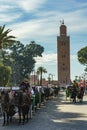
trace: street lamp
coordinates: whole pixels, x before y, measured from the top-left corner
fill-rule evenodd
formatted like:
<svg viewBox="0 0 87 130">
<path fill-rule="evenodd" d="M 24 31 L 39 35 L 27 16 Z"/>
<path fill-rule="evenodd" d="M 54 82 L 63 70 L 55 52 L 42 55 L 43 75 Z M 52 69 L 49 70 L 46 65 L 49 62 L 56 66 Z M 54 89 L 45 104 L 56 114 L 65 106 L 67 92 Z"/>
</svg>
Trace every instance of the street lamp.
<svg viewBox="0 0 87 130">
<path fill-rule="evenodd" d="M 51 77 L 50 78 L 51 74 L 49 73 L 49 78 L 48 76 L 49 83 L 50 85 Z"/>
<path fill-rule="evenodd" d="M 36 84 L 35 73 L 35 68 L 34 71 L 34 86 Z"/>
<path fill-rule="evenodd" d="M 32 82 L 34 86 L 36 83 L 35 73 L 35 69 L 33 69 L 32 72 Z"/>
<path fill-rule="evenodd" d="M 56 76 L 52 74 L 51 77 L 52 75 L 52 85 L 53 83 L 53 77 Z"/>
<path fill-rule="evenodd" d="M 50 83 L 50 79 L 52 82 L 53 85 L 53 76 L 56 76 L 50 73 L 49 76 L 49 85 Z M 50 77 L 51 75 L 51 79 Z"/>
</svg>

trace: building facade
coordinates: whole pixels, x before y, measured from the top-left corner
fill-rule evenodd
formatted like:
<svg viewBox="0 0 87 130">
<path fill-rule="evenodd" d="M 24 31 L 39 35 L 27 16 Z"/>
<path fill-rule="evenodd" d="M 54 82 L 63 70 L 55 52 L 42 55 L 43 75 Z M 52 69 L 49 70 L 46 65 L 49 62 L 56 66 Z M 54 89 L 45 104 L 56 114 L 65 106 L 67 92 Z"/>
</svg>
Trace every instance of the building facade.
<svg viewBox="0 0 87 130">
<path fill-rule="evenodd" d="M 70 84 L 70 38 L 71 37 L 67 36 L 67 28 L 64 24 L 64 21 L 62 21 L 60 27 L 60 34 L 61 35 L 57 36 L 57 55 L 58 67 L 57 65 L 58 69 L 58 82 L 60 85 L 61 86 L 65 86 L 66 84 Z"/>
<path fill-rule="evenodd" d="M 39 80 L 38 75 L 33 74 L 35 75 L 30 75 L 30 85 L 38 85 Z"/>
</svg>

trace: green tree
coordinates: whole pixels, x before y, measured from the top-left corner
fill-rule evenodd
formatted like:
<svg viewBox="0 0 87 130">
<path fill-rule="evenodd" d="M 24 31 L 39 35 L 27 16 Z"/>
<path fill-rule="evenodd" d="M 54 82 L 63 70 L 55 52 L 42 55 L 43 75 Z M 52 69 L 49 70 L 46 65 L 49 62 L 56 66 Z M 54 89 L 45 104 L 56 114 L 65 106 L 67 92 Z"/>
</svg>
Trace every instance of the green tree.
<svg viewBox="0 0 87 130">
<path fill-rule="evenodd" d="M 41 66 L 37 68 L 37 74 L 40 75 L 40 84 L 38 85 L 42 86 L 42 75 L 43 73 L 47 73 L 47 70 L 43 67 Z"/>
<path fill-rule="evenodd" d="M 78 56 L 78 60 L 82 65 L 86 66 L 85 72 L 87 69 L 87 46 L 79 50 L 77 54 Z"/>
<path fill-rule="evenodd" d="M 12 31 L 9 29 L 5 30 L 5 25 L 1 26 L 0 27 L 0 49 L 1 49 L 5 47 L 10 46 L 16 41 L 14 39 L 16 38 L 13 36 L 8 34 Z"/>
<path fill-rule="evenodd" d="M 9 29 L 6 30 L 5 25 L 1 26 L 0 27 L 0 63 L 2 63 L 4 58 L 3 59 L 2 52 L 3 51 L 4 54 L 5 52 L 2 50 L 6 49 L 8 49 L 10 45 L 11 46 L 15 41 L 15 37 L 11 35 L 8 34 L 12 31 Z M 5 86 L 6 85 L 9 79 L 10 73 L 11 71 L 10 70 L 11 68 L 2 64 L 0 67 L 2 68 L 0 71 L 0 81 L 5 84 L 3 85 Z M 4 82 L 2 82 L 3 80 Z"/>
<path fill-rule="evenodd" d="M 12 68 L 8 66 L 4 66 L 1 62 L 0 65 L 0 86 L 5 86 L 9 84 L 9 80 L 12 72 L 11 69 Z"/>
<path fill-rule="evenodd" d="M 33 57 L 37 57 L 38 56 L 42 57 L 42 53 L 44 52 L 44 47 L 42 47 L 42 46 L 38 44 L 37 45 L 35 41 L 31 41 L 30 44 L 29 44 L 25 47 L 30 51 L 31 49 L 30 55 L 31 53 Z M 29 52 L 28 51 L 28 53 L 29 53 Z"/>
<path fill-rule="evenodd" d="M 5 55 L 3 55 L 4 59 L 4 64 L 6 65 L 10 65 L 12 69 L 12 74 L 11 79 L 12 77 L 13 81 L 11 80 L 14 84 L 14 80 L 18 85 L 19 83 L 19 82 L 23 80 L 25 77 L 28 78 L 30 73 L 31 73 L 35 65 L 36 61 L 35 62 L 35 57 L 39 56 L 41 57 L 44 50 L 45 49 L 41 46 L 35 43 L 34 41 L 29 44 L 28 44 L 24 46 L 25 45 L 20 42 L 21 41 L 16 41 L 9 49 L 10 49 L 10 51 L 5 53 L 6 52 L 2 53 Z"/>
</svg>

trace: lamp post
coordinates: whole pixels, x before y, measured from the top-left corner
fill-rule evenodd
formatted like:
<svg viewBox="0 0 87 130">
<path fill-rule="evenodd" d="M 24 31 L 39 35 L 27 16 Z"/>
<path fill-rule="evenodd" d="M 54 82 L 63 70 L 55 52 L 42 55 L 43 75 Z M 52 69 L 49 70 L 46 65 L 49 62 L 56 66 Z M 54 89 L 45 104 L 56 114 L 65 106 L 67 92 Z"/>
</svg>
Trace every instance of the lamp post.
<svg viewBox="0 0 87 130">
<path fill-rule="evenodd" d="M 35 68 L 34 71 L 34 86 L 36 84 L 35 73 Z"/>
<path fill-rule="evenodd" d="M 67 74 L 66 76 L 66 86 L 67 84 Z"/>
<path fill-rule="evenodd" d="M 53 83 L 53 77 L 56 75 L 51 74 L 52 78 L 52 85 Z"/>
<path fill-rule="evenodd" d="M 36 83 L 35 73 L 35 69 L 33 69 L 32 72 L 32 84 L 35 85 Z"/>
<path fill-rule="evenodd" d="M 49 85 L 50 83 L 50 79 L 51 81 L 50 75 L 52 74 L 49 74 L 48 81 L 49 79 Z"/>
<path fill-rule="evenodd" d="M 56 76 L 50 73 L 49 76 L 49 85 L 51 80 L 52 85 L 53 83 L 53 76 Z M 50 78 L 50 76 L 51 76 L 51 77 Z"/>
</svg>

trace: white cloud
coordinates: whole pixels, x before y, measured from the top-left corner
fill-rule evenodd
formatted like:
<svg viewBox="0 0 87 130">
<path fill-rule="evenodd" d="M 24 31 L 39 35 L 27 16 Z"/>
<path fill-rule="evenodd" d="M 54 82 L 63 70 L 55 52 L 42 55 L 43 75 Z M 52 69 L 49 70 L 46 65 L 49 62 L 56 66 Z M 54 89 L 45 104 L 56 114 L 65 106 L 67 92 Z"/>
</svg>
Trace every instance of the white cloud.
<svg viewBox="0 0 87 130">
<path fill-rule="evenodd" d="M 56 35 L 56 30 L 55 25 L 54 25 L 51 23 L 47 24 L 49 23 L 44 19 L 42 20 L 33 20 L 25 22 L 23 22 L 9 26 L 10 29 L 12 26 L 12 31 L 13 29 L 12 34 L 14 35 L 20 39 L 23 39 L 21 40 L 29 38 L 28 39 L 30 38 L 33 39 L 33 38 L 36 39 L 41 39 L 43 42 L 43 38 L 44 39 L 50 36 Z"/>
<path fill-rule="evenodd" d="M 45 65 L 50 64 L 51 65 L 56 64 L 57 60 L 57 54 L 54 53 L 46 54 L 45 53 L 41 56 L 43 57 L 39 57 L 35 58 L 36 60 L 36 65 L 40 65 L 45 64 Z"/>
<path fill-rule="evenodd" d="M 24 0 L 26 1 L 22 0 L 13 0 L 15 1 L 10 0 L 6 1 L 8 0 L 0 0 L 0 11 L 7 11 L 5 10 L 9 11 L 7 10 L 13 9 L 14 12 L 16 8 L 19 9 L 20 9 L 26 12 L 30 12 L 33 11 L 33 12 L 41 8 L 43 5 L 47 0 Z"/>
<path fill-rule="evenodd" d="M 9 13 L 15 12 L 15 10 L 17 7 L 14 0 L 12 3 L 12 0 L 7 0 L 9 1 L 5 0 L 0 0 L 0 14 L 2 12 L 7 13 L 11 12 Z"/>
<path fill-rule="evenodd" d="M 19 19 L 21 17 L 22 13 L 17 11 L 16 9 L 18 8 L 16 7 L 15 3 L 11 2 L 13 1 L 8 0 L 8 4 L 7 1 L 4 0 L 4 1 L 1 2 L 0 0 L 1 4 L 0 2 L 0 24 L 7 24 L 11 22 L 14 22 L 15 24 L 15 20 Z M 10 23 L 10 25 L 11 25 L 11 24 Z"/>
<path fill-rule="evenodd" d="M 14 7 L 12 7 L 9 5 L 0 5 L 0 12 L 4 12 L 13 8 Z"/>
<path fill-rule="evenodd" d="M 12 22 L 13 21 L 21 16 L 21 14 L 13 14 L 15 15 L 7 14 L 1 14 L 0 17 L 0 22 L 4 24 L 8 22 Z"/>
<path fill-rule="evenodd" d="M 38 8 L 42 8 L 40 7 L 47 1 L 45 0 L 25 0 L 27 1 L 22 0 L 18 0 L 17 2 L 16 0 L 16 4 L 25 11 L 28 12 L 34 11 L 38 9 Z"/>
<path fill-rule="evenodd" d="M 34 32 L 35 33 L 39 27 L 39 24 L 32 22 L 34 21 L 30 21 L 28 22 L 23 22 L 16 24 L 12 26 L 13 28 L 13 34 L 21 38 L 26 37 L 24 38 L 29 37 L 34 34 L 32 33 Z"/>
</svg>

